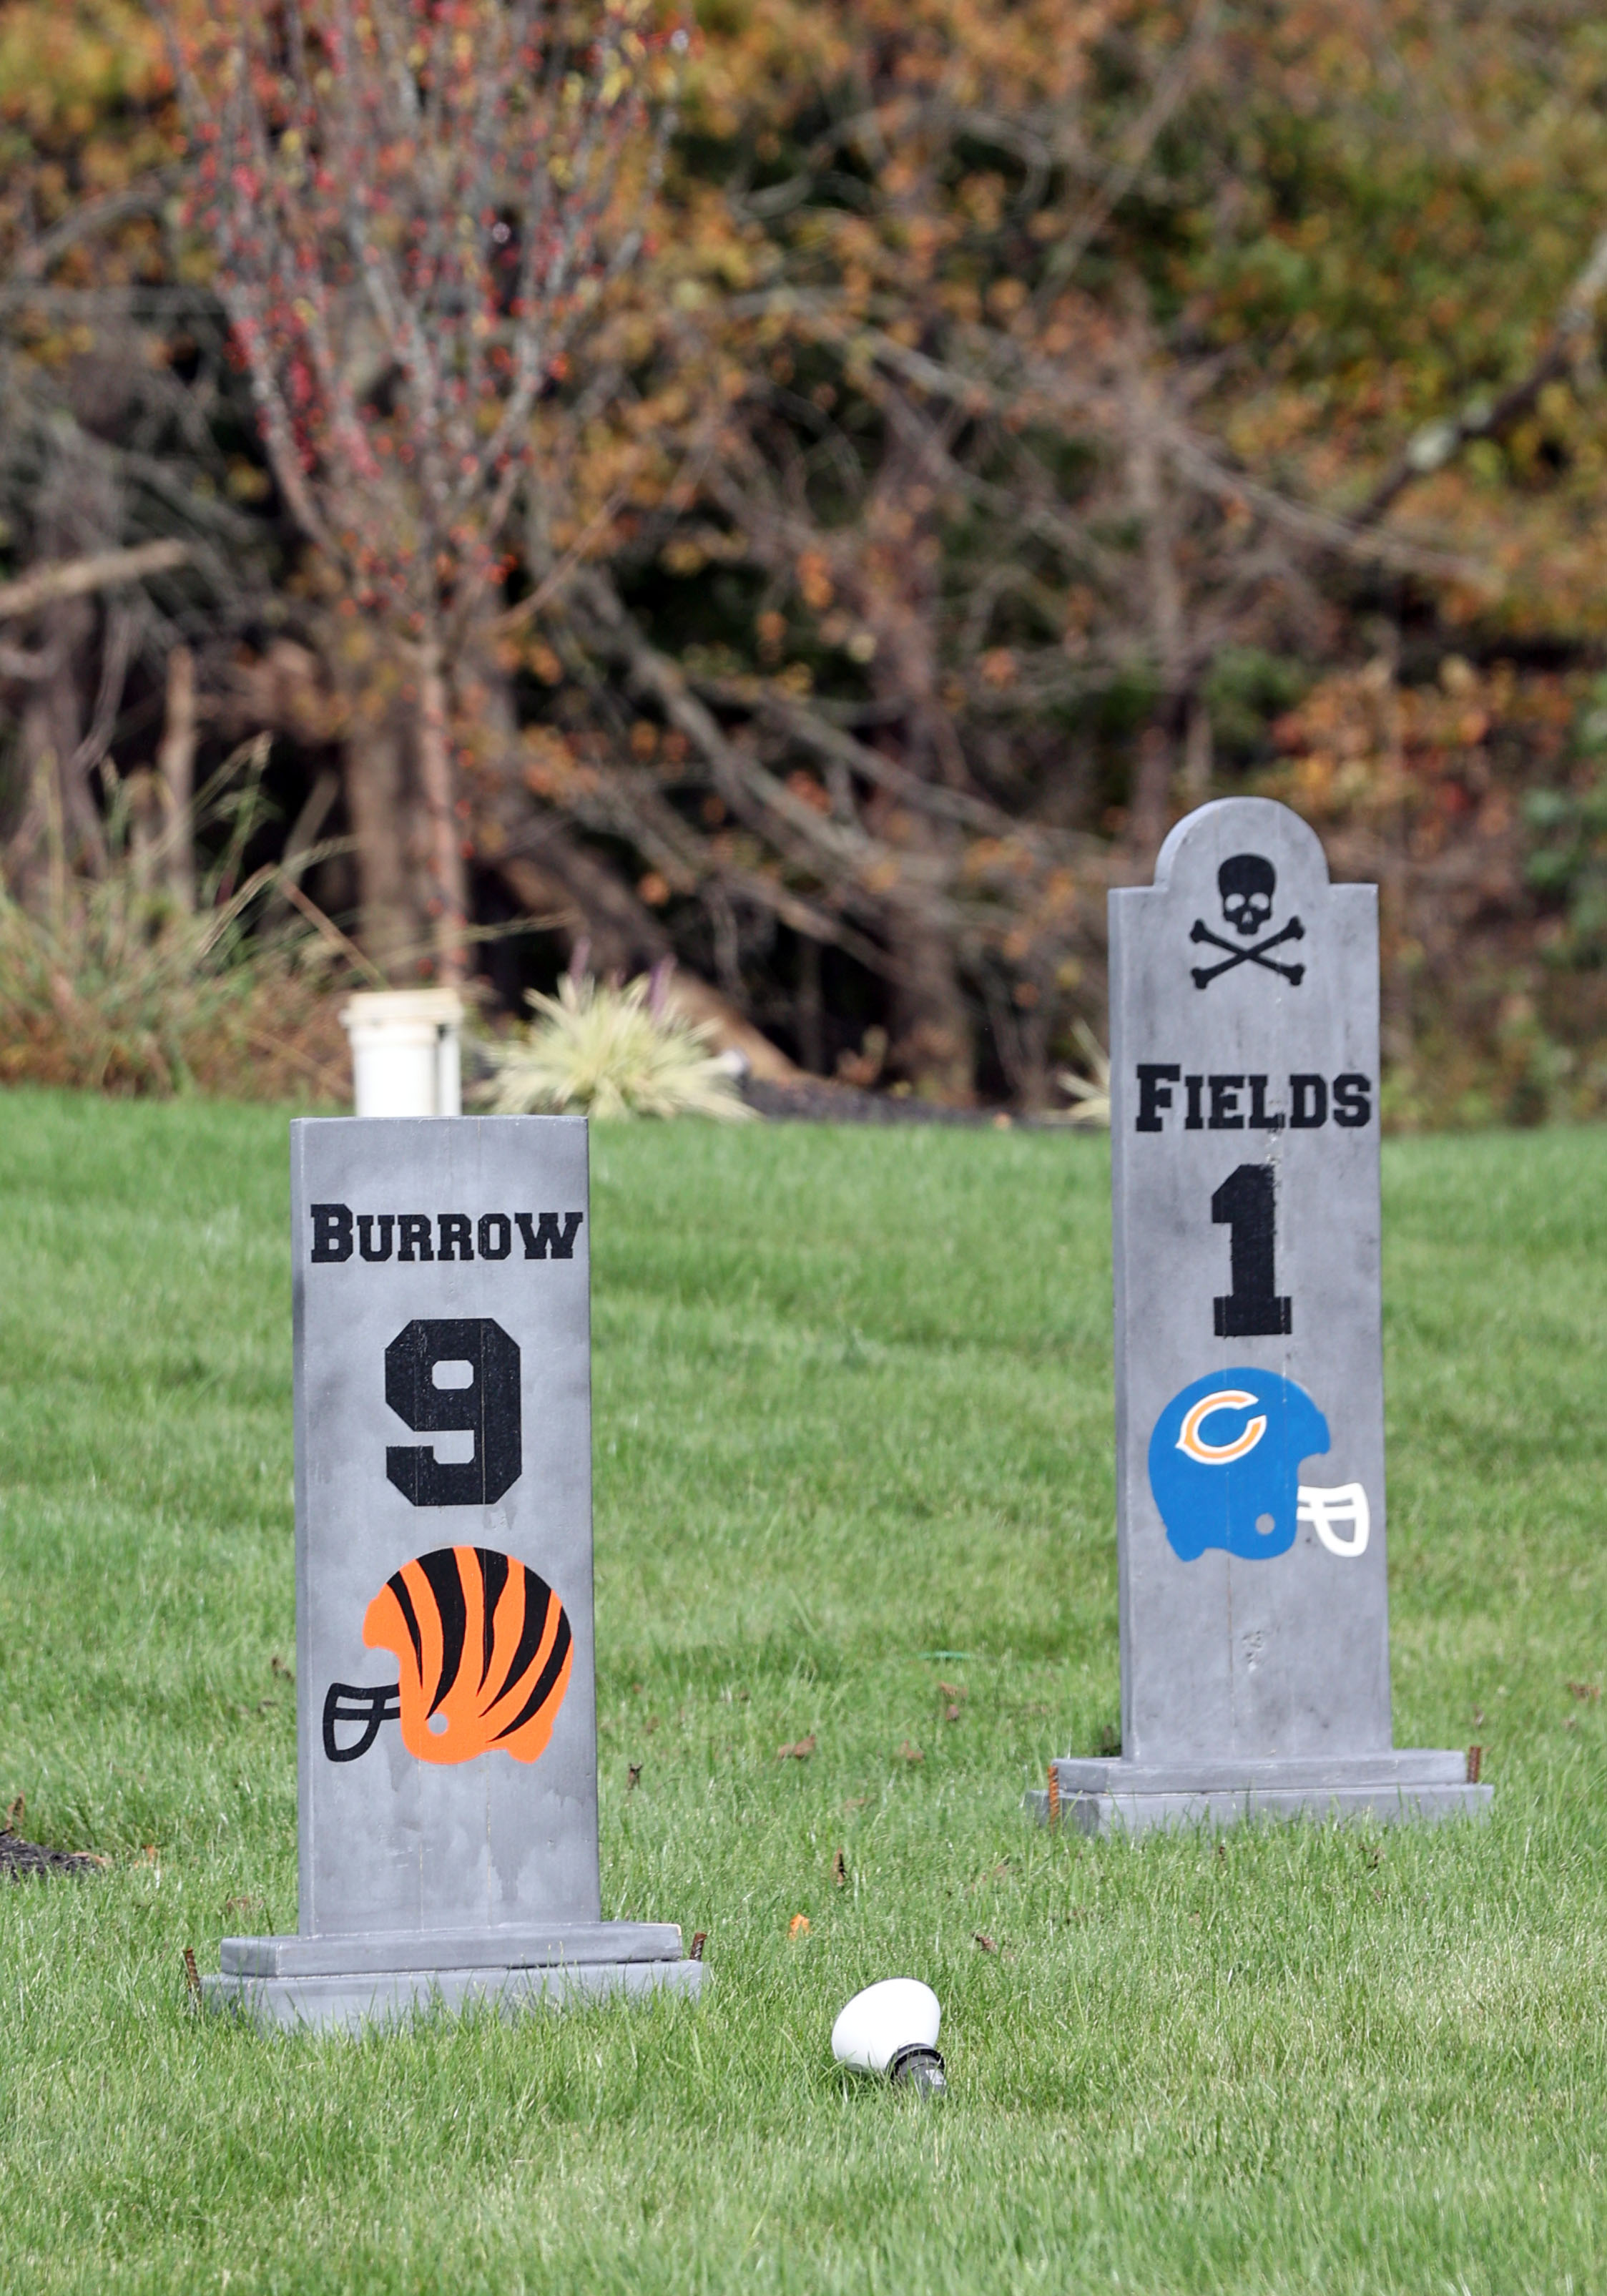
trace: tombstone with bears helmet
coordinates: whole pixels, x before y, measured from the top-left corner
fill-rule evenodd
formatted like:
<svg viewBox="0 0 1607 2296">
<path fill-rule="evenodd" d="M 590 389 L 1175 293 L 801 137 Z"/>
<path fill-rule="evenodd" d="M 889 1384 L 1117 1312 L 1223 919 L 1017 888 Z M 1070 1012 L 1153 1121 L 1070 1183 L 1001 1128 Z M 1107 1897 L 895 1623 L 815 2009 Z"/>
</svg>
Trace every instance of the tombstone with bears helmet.
<svg viewBox="0 0 1607 2296">
<path fill-rule="evenodd" d="M 1331 884 L 1320 840 L 1292 811 L 1263 799 L 1232 799 L 1191 813 L 1165 841 L 1151 886 L 1110 896 L 1111 1107 L 1122 1718 L 1120 1756 L 1056 1760 L 1038 1810 L 1089 1830 L 1264 1814 L 1427 1817 L 1484 1809 L 1490 1796 L 1463 1752 L 1394 1748 L 1390 1692 L 1380 1274 L 1379 982 L 1375 887 Z"/>
<path fill-rule="evenodd" d="M 226 1939 L 207 1998 L 270 2024 L 358 2024 L 433 2003 L 562 2001 L 665 1985 L 695 1990 L 701 1974 L 673 1924 L 601 1919 L 593 1641 L 587 1129 L 583 1118 L 300 1120 L 291 1126 L 300 1911 L 297 1935 Z"/>
</svg>

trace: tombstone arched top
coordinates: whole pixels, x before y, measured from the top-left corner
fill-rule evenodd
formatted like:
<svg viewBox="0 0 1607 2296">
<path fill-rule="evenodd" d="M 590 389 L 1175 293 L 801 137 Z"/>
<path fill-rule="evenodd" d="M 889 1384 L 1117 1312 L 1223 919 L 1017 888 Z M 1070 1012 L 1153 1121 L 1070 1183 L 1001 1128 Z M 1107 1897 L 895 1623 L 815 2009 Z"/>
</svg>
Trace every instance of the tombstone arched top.
<svg viewBox="0 0 1607 2296">
<path fill-rule="evenodd" d="M 1214 959 L 1225 977 L 1236 972 L 1253 950 L 1253 965 L 1263 976 L 1278 970 L 1291 985 L 1316 951 L 1296 945 L 1324 937 L 1324 920 L 1336 920 L 1375 898 L 1372 888 L 1332 886 L 1324 849 L 1315 831 L 1286 806 L 1267 799 L 1249 797 L 1217 800 L 1185 817 L 1170 833 L 1158 856 L 1154 883 L 1142 897 L 1159 906 L 1187 914 L 1209 976 Z"/>
<path fill-rule="evenodd" d="M 1216 1066 L 1225 1071 L 1272 1065 L 1286 1053 L 1297 1069 L 1311 1069 L 1325 1043 L 1346 1070 L 1364 1066 L 1357 1028 L 1372 1025 L 1376 1014 L 1376 887 L 1332 883 L 1322 843 L 1312 827 L 1287 807 L 1267 798 L 1221 799 L 1179 822 L 1160 851 L 1152 886 L 1119 890 L 1111 896 L 1111 914 L 1131 916 L 1135 929 L 1113 952 L 1117 996 L 1136 994 L 1155 1032 L 1187 1012 L 1190 1032 L 1203 1027 Z M 1269 1024 L 1289 1038 L 1281 1048 L 1262 1034 Z M 1233 1043 L 1220 1037 L 1218 1021 L 1232 1032 Z"/>
<path fill-rule="evenodd" d="M 1297 871 L 1316 888 L 1331 882 L 1325 854 L 1316 832 L 1298 814 L 1276 800 L 1255 796 L 1217 800 L 1187 815 L 1174 826 L 1160 849 L 1154 870 L 1153 890 L 1172 890 L 1175 879 L 1200 868 L 1214 875 L 1223 860 L 1240 851 L 1255 851 L 1275 845 L 1289 870 Z"/>
</svg>

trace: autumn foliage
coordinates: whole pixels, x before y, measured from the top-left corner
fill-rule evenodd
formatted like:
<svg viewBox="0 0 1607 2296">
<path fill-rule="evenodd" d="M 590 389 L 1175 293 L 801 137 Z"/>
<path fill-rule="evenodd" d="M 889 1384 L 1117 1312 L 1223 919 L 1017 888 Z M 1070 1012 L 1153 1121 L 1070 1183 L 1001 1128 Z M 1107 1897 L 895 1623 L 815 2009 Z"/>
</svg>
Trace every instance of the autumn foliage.
<svg viewBox="0 0 1607 2296">
<path fill-rule="evenodd" d="M 275 8 L 0 5 L 5 378 L 15 411 L 0 478 L 11 570 L 177 531 L 186 571 L 7 630 L 12 883 L 26 900 L 52 777 L 90 873 L 109 764 L 139 767 L 160 727 L 162 666 L 180 637 L 198 661 L 203 744 L 273 730 L 286 836 L 326 840 L 308 888 L 389 971 L 477 964 L 510 1009 L 586 946 L 594 967 L 629 975 L 674 955 L 722 1024 L 757 1023 L 804 1067 L 948 1098 L 1046 1103 L 1103 1004 L 1104 889 L 1144 873 L 1170 818 L 1208 794 L 1264 788 L 1308 814 L 1340 870 L 1383 886 L 1390 1105 L 1398 1120 L 1589 1111 L 1606 1096 L 1601 675 L 1607 627 L 1601 305 L 1607 281 L 1607 52 L 1565 1 L 1165 6 L 1160 0 L 734 0 L 692 20 L 612 0 L 290 0 Z"/>
</svg>

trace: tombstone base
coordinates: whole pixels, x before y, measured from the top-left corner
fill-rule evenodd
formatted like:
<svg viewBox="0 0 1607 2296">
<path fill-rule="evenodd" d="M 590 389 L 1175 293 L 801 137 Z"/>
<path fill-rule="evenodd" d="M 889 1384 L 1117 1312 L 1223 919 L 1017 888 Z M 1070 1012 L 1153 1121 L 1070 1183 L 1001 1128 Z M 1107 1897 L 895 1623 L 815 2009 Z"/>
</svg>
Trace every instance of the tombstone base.
<svg viewBox="0 0 1607 2296">
<path fill-rule="evenodd" d="M 1222 1827 L 1257 1818 L 1357 1819 L 1369 1823 L 1431 1822 L 1457 1816 L 1477 1817 L 1488 1814 L 1493 1788 L 1468 1781 L 1466 1756 L 1458 1751 L 1403 1750 L 1373 1756 L 1176 1762 L 1151 1766 L 1116 1759 L 1062 1759 L 1052 1764 L 1053 1791 L 1029 1792 L 1024 1806 L 1044 1824 L 1054 1819 L 1087 1834 L 1196 1824 Z"/>
<path fill-rule="evenodd" d="M 539 1929 L 426 1934 L 224 1939 L 220 1974 L 202 1980 L 207 2008 L 242 2015 L 262 2029 L 359 2029 L 398 2021 L 417 2012 L 484 2006 L 505 2016 L 542 2005 L 563 2009 L 616 1996 L 638 1997 L 660 1988 L 695 1997 L 702 1987 L 703 1964 L 683 1956 L 678 1926 L 623 1923 L 554 1924 Z"/>
</svg>

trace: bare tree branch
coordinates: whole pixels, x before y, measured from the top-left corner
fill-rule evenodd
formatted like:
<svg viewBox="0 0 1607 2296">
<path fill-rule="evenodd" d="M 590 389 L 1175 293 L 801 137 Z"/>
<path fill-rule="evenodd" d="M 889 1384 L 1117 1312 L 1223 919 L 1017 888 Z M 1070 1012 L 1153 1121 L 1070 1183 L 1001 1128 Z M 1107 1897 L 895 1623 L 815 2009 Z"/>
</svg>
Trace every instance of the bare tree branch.
<svg viewBox="0 0 1607 2296">
<path fill-rule="evenodd" d="M 748 708 L 773 722 L 824 758 L 832 758 L 914 808 L 990 837 L 1043 843 L 1059 852 L 1091 859 L 1106 856 L 1108 849 L 1097 839 L 1048 829 L 963 791 L 926 781 L 791 696 L 766 683 L 695 676 L 690 682 L 716 700 Z"/>
<path fill-rule="evenodd" d="M 86 596 L 185 565 L 193 555 L 190 545 L 175 539 L 165 539 L 119 550 L 102 553 L 37 569 L 27 576 L 0 586 L 0 620 L 21 619 L 52 602 Z"/>
<path fill-rule="evenodd" d="M 33 299 L 32 289 L 61 256 L 101 231 L 110 230 L 135 217 L 160 212 L 177 180 L 175 172 L 168 171 L 138 181 L 102 198 L 85 201 L 17 254 L 12 279 L 0 291 L 0 313 Z"/>
</svg>

